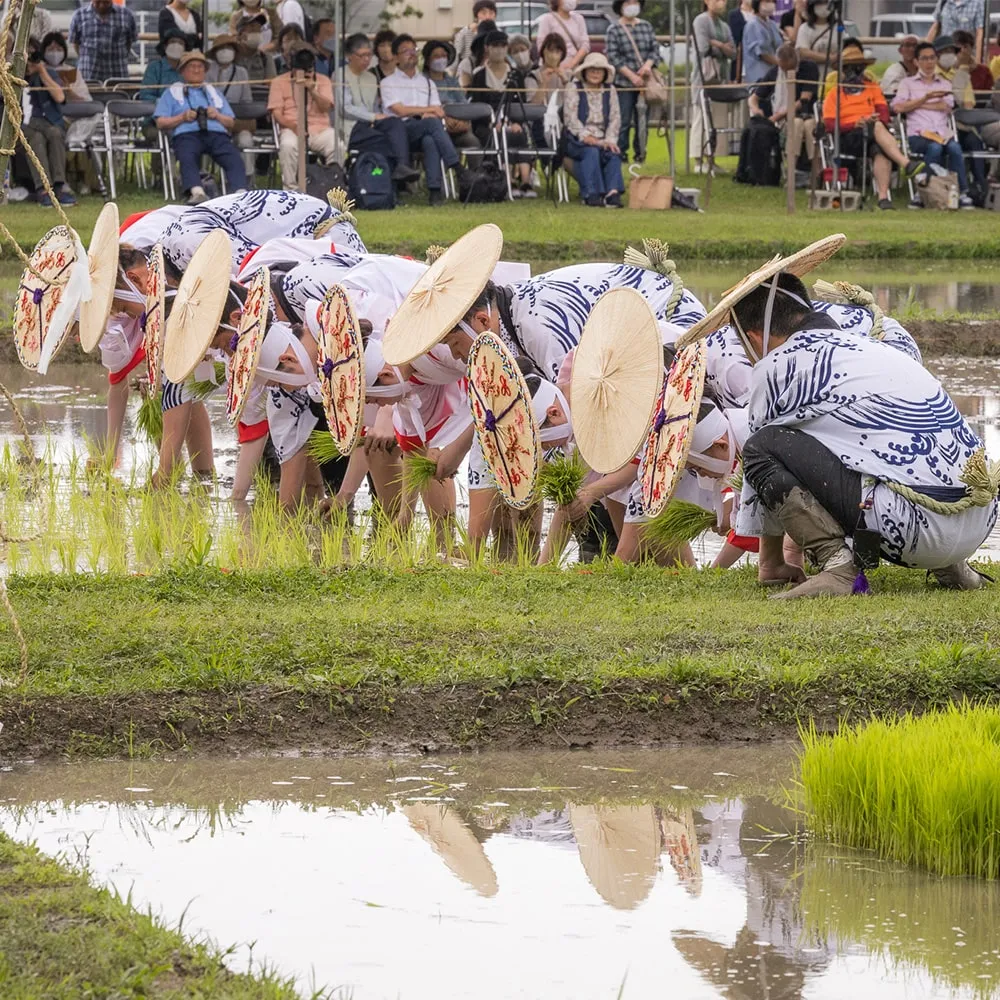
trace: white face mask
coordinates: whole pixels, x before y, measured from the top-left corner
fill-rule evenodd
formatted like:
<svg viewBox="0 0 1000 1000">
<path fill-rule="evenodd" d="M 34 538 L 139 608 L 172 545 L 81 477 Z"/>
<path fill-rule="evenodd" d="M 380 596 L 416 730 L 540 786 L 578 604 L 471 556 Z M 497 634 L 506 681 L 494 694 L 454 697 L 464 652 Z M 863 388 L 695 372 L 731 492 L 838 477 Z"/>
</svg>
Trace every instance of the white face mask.
<svg viewBox="0 0 1000 1000">
<path fill-rule="evenodd" d="M 178 60 L 185 54 L 185 46 L 179 43 L 177 44 L 170 44 L 165 47 L 165 53 L 168 59 Z"/>
<path fill-rule="evenodd" d="M 511 57 L 515 65 L 520 68 L 526 68 L 531 65 L 530 53 L 527 51 L 521 51 L 516 53 Z"/>
<path fill-rule="evenodd" d="M 448 61 L 446 57 L 441 57 L 430 60 L 430 68 L 432 72 L 440 72 L 442 73 L 446 71 L 448 66 Z"/>
<path fill-rule="evenodd" d="M 61 49 L 52 49 L 44 53 L 44 59 L 47 64 L 51 66 L 60 66 L 64 61 L 65 56 Z"/>
<path fill-rule="evenodd" d="M 623 5 L 622 10 L 622 14 L 627 18 L 635 18 L 640 14 L 641 8 L 639 3 Z"/>
<path fill-rule="evenodd" d="M 245 36 L 244 43 L 247 47 L 253 50 L 257 50 L 261 44 L 262 36 L 260 33 L 253 33 Z"/>
<path fill-rule="evenodd" d="M 938 62 L 941 67 L 945 69 L 949 69 L 955 66 L 958 60 L 958 56 L 954 53 L 948 52 L 944 52 L 938 57 Z"/>
<path fill-rule="evenodd" d="M 235 52 L 231 49 L 227 48 L 219 51 L 216 55 L 216 60 L 219 65 L 225 66 L 233 63 L 235 56 Z"/>
<path fill-rule="evenodd" d="M 570 13 L 575 12 L 577 5 L 577 0 L 562 0 L 562 8 L 565 12 Z"/>
</svg>

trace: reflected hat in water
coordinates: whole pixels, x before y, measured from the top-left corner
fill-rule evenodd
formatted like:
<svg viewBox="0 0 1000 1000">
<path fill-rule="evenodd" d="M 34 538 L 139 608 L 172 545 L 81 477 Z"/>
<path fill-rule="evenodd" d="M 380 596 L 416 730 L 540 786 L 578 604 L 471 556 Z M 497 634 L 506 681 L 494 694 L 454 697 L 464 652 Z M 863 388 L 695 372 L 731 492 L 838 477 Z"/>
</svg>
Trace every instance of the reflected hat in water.
<svg viewBox="0 0 1000 1000">
<path fill-rule="evenodd" d="M 227 399 L 227 416 L 230 424 L 236 427 L 246 405 L 257 368 L 270 314 L 270 273 L 267 266 L 263 266 L 256 273 L 250 284 L 244 304 L 239 325 L 232 344 L 233 350 L 228 372 Z"/>
<path fill-rule="evenodd" d="M 613 472 L 632 460 L 647 434 L 658 393 L 663 383 L 663 355 L 660 333 L 655 316 L 643 296 L 631 288 L 616 288 L 605 293 L 594 306 L 583 329 L 574 357 L 570 393 L 574 417 L 574 435 L 582 457 L 594 471 L 604 474 Z"/>
<path fill-rule="evenodd" d="M 119 272 L 119 241 L 118 237 L 119 221 L 118 205 L 113 202 L 107 202 L 101 211 L 96 222 L 88 251 L 88 266 L 91 284 L 91 294 L 89 300 L 81 303 L 79 332 L 82 349 L 88 353 L 96 347 L 104 334 L 111 309 Z"/>
<path fill-rule="evenodd" d="M 319 382 L 329 430 L 340 454 L 349 455 L 354 449 L 362 431 L 366 381 L 365 376 L 365 350 L 357 317 L 346 291 L 341 285 L 334 285 L 327 291 L 317 316 L 319 325 L 317 364 L 319 371 Z"/>
</svg>

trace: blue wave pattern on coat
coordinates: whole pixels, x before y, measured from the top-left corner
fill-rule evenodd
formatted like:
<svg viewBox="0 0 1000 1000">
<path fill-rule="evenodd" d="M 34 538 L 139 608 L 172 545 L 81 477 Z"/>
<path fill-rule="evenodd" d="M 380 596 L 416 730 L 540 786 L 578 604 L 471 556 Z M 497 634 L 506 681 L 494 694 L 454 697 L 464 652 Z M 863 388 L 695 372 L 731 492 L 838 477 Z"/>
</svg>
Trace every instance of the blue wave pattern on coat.
<svg viewBox="0 0 1000 1000">
<path fill-rule="evenodd" d="M 365 254 L 347 250 L 341 251 L 330 254 L 323 254 L 299 264 L 287 272 L 282 281 L 282 288 L 289 302 L 300 315 L 304 315 L 306 302 L 310 299 L 322 300 L 329 289 L 341 279 L 346 272 L 365 259 Z"/>
</svg>

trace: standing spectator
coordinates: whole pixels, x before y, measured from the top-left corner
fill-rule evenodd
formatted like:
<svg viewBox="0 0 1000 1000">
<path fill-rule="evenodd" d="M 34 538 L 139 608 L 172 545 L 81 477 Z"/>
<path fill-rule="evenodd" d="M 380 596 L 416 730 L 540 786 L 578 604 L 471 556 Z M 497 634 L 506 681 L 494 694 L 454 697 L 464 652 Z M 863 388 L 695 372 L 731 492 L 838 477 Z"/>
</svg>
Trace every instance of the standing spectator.
<svg viewBox="0 0 1000 1000">
<path fill-rule="evenodd" d="M 576 71 L 574 80 L 567 86 L 564 98 L 563 115 L 566 131 L 566 153 L 574 162 L 574 174 L 580 189 L 581 197 L 587 206 L 621 207 L 621 194 L 623 187 L 620 152 L 617 141 L 621 126 L 619 103 L 612 82 L 615 71 L 602 53 L 590 53 Z"/>
<path fill-rule="evenodd" d="M 45 38 L 53 32 L 53 24 L 51 14 L 37 3 L 33 11 L 29 32 L 29 42 L 37 48 Z M 13 13 L 12 24 L 16 25 L 22 4 L 20 0 L 11 0 L 11 6 Z"/>
<path fill-rule="evenodd" d="M 562 94 L 571 77 L 561 66 L 566 57 L 566 45 L 562 35 L 551 34 L 543 38 L 539 52 L 539 65 L 526 75 L 525 88 L 529 102 L 535 104 L 548 104 L 553 93 L 558 93 L 561 101 Z"/>
<path fill-rule="evenodd" d="M 230 17 L 229 26 L 229 34 L 240 34 L 240 26 L 246 19 L 255 19 L 259 22 L 261 38 L 258 43 L 258 47 L 269 47 L 280 31 L 281 23 L 273 8 L 266 8 L 261 0 L 237 0 L 237 6 Z"/>
<path fill-rule="evenodd" d="M 181 81 L 172 85 L 159 98 L 155 111 L 157 128 L 170 133 L 172 149 L 180 165 L 182 186 L 188 197 L 188 204 L 199 204 L 208 198 L 201 183 L 200 162 L 202 155 L 207 155 L 225 171 L 229 191 L 234 192 L 246 188 L 246 173 L 242 159 L 228 132 L 234 125 L 234 116 L 228 102 L 212 85 L 205 82 L 209 62 L 200 51 L 190 51 L 183 56 L 179 65 Z"/>
<path fill-rule="evenodd" d="M 917 71 L 917 65 L 915 55 L 916 49 L 919 39 L 914 35 L 907 35 L 901 39 L 898 48 L 900 61 L 888 67 L 882 77 L 881 86 L 883 93 L 890 101 L 895 95 L 901 80 L 907 77 L 915 75 Z"/>
<path fill-rule="evenodd" d="M 959 30 L 954 33 L 953 38 L 958 48 L 958 56 L 957 65 L 968 72 L 977 107 L 987 107 L 989 103 L 989 96 L 988 92 L 992 90 L 994 82 L 994 75 L 986 64 L 978 60 L 974 46 L 975 41 L 973 36 L 970 32 Z"/>
<path fill-rule="evenodd" d="M 398 68 L 380 82 L 380 91 L 383 107 L 389 113 L 404 120 L 411 152 L 422 152 L 430 205 L 435 206 L 443 203 L 442 187 L 443 181 L 442 168 L 460 170 L 459 156 L 444 127 L 445 114 L 435 84 L 426 75 L 417 72 L 417 44 L 410 35 L 403 34 L 396 37 L 392 44 L 392 50 Z"/>
<path fill-rule="evenodd" d="M 940 165 L 947 156 L 948 166 L 957 176 L 960 190 L 959 207 L 972 209 L 973 203 L 968 194 L 968 186 L 961 146 L 950 130 L 949 117 L 955 103 L 951 85 L 938 71 L 937 56 L 934 45 L 928 42 L 918 44 L 916 52 L 918 74 L 901 81 L 892 105 L 893 110 L 906 116 L 906 128 L 909 147 L 913 153 L 924 158 L 927 163 Z M 944 142 L 929 138 L 927 134 L 940 136 Z"/>
<path fill-rule="evenodd" d="M 934 22 L 927 36 L 927 41 L 933 42 L 941 35 L 953 36 L 956 31 L 965 31 L 973 34 L 976 57 L 982 52 L 984 33 L 984 4 L 979 0 L 938 0 L 934 16 Z"/>
<path fill-rule="evenodd" d="M 781 14 L 779 21 L 779 28 L 784 39 L 794 45 L 800 26 L 807 21 L 807 0 L 794 0 L 793 6 Z"/>
<path fill-rule="evenodd" d="M 485 20 L 491 20 L 495 22 L 497 14 L 496 0 L 475 0 L 472 10 L 473 20 L 471 24 L 459 29 L 454 38 L 454 47 L 455 57 L 450 66 L 456 74 L 458 65 L 463 59 L 468 58 L 471 53 L 471 43 L 476 36 L 479 23 Z"/>
<path fill-rule="evenodd" d="M 945 35 L 938 36 L 934 44 L 938 59 L 939 74 L 950 82 L 956 110 L 972 110 L 977 104 L 972 81 L 972 71 L 975 67 L 972 51 L 973 38 L 969 32 L 958 32 L 954 39 Z M 983 151 L 986 147 L 976 127 L 957 121 L 957 138 L 964 154 L 970 154 Z M 970 188 L 970 197 L 981 205 L 985 201 L 986 181 L 986 163 L 982 158 L 970 157 L 971 170 L 975 183 L 974 193 Z M 967 42 L 965 49 L 966 62 L 962 63 L 963 55 L 963 42 Z M 988 77 L 991 85 L 987 89 L 992 88 L 992 78 Z M 984 65 L 983 70 L 988 74 L 988 70 Z"/>
<path fill-rule="evenodd" d="M 278 54 L 276 58 L 276 68 L 279 74 L 287 72 L 291 69 L 291 58 L 293 50 L 305 43 L 304 33 L 298 25 L 292 24 L 283 27 L 279 33 L 276 45 Z"/>
<path fill-rule="evenodd" d="M 800 52 L 791 44 L 785 43 L 778 50 L 778 67 L 772 67 L 760 82 L 751 89 L 748 101 L 750 116 L 764 116 L 784 131 L 787 152 L 796 159 L 803 149 L 810 165 L 815 152 L 815 132 L 816 122 L 813 112 L 818 91 L 820 74 L 816 64 L 800 58 Z M 790 109 L 787 102 L 787 81 L 795 79 L 795 104 Z M 788 122 L 793 120 L 797 123 L 796 138 L 791 149 L 787 151 L 787 144 L 789 135 Z"/>
<path fill-rule="evenodd" d="M 616 141 L 623 158 L 627 159 L 630 132 L 638 101 L 652 73 L 652 69 L 659 61 L 659 48 L 652 25 L 639 17 L 646 0 L 613 0 L 612 9 L 618 16 L 618 22 L 608 26 L 605 55 L 616 72 L 614 83 L 620 105 L 621 129 Z M 633 148 L 636 161 L 642 159 L 643 153 L 640 147 L 640 130 L 637 125 Z"/>
<path fill-rule="evenodd" d="M 449 74 L 449 67 L 455 66 L 454 49 L 451 44 L 442 40 L 430 40 L 423 45 L 422 58 L 425 75 L 434 83 L 443 106 L 466 103 L 468 98 L 457 77 Z M 471 122 L 446 115 L 444 120 L 445 128 L 456 150 L 477 150 L 481 148 L 480 142 L 471 127 Z"/>
<path fill-rule="evenodd" d="M 377 61 L 373 71 L 380 84 L 383 79 L 395 72 L 396 68 L 396 59 L 393 48 L 396 37 L 396 33 L 390 29 L 382 29 L 374 36 L 373 45 Z"/>
<path fill-rule="evenodd" d="M 752 7 L 752 0 L 740 0 L 740 5 L 728 14 L 728 22 L 734 45 L 737 49 L 737 59 L 733 69 L 732 80 L 737 81 L 742 79 L 742 43 L 743 35 L 747 22 L 755 16 Z"/>
<path fill-rule="evenodd" d="M 302 5 L 298 0 L 277 0 L 274 10 L 283 28 L 292 25 L 298 27 L 304 40 L 311 41 L 310 34 L 310 27 Z"/>
<path fill-rule="evenodd" d="M 828 62 L 836 57 L 836 38 L 830 18 L 830 9 L 829 0 L 807 0 L 805 23 L 800 25 L 795 40 L 795 46 L 799 52 L 799 59 L 813 62 L 824 76 Z"/>
<path fill-rule="evenodd" d="M 332 73 L 332 53 L 337 44 L 336 29 L 335 22 L 329 18 L 317 19 L 313 26 L 313 36 L 312 43 L 317 52 L 316 63 L 316 71 L 330 77 Z"/>
<path fill-rule="evenodd" d="M 373 47 L 364 33 L 356 33 L 345 41 L 346 61 L 340 72 L 338 91 L 342 96 L 345 127 L 350 130 L 346 138 L 348 149 L 376 152 L 384 156 L 392 169 L 392 180 L 403 183 L 419 179 L 419 173 L 410 164 L 409 144 L 404 124 L 400 119 L 384 113 L 379 92 L 379 83 L 370 67 Z"/>
<path fill-rule="evenodd" d="M 243 18 L 237 22 L 236 33 L 238 44 L 236 64 L 246 70 L 250 81 L 270 80 L 278 74 L 273 56 L 268 52 L 262 50 L 264 28 L 267 20 L 265 14 L 260 14 Z"/>
<path fill-rule="evenodd" d="M 542 15 L 538 22 L 537 33 L 538 37 L 543 38 L 554 32 L 561 34 L 566 42 L 567 50 L 567 57 L 563 64 L 564 69 L 574 71 L 590 50 L 589 37 L 585 20 L 581 14 L 576 11 L 577 0 L 549 0 L 550 11 Z"/>
<path fill-rule="evenodd" d="M 748 84 L 760 81 L 766 73 L 769 67 L 777 65 L 776 51 L 782 43 L 781 31 L 772 19 L 775 9 L 774 0 L 751 0 L 753 16 L 747 23 L 744 30 L 742 42 L 743 60 L 743 81 Z"/>
<path fill-rule="evenodd" d="M 167 32 L 174 28 L 188 37 L 188 49 L 204 50 L 201 17 L 195 10 L 190 9 L 187 0 L 171 0 L 160 10 L 157 26 L 160 43 L 164 40 Z"/>
<path fill-rule="evenodd" d="M 724 84 L 730 80 L 730 61 L 734 59 L 736 51 L 730 27 L 723 19 L 725 0 L 704 0 L 705 9 L 696 16 L 692 24 L 692 31 L 697 53 L 695 57 L 699 61 L 692 69 L 692 118 L 690 132 L 690 147 L 694 161 L 694 173 L 700 173 L 708 167 L 702 161 L 705 149 L 706 127 L 702 98 L 705 86 Z"/>
<path fill-rule="evenodd" d="M 47 207 L 52 207 L 51 197 L 44 191 L 44 179 L 47 178 L 60 204 L 73 206 L 77 202 L 66 182 L 66 124 L 61 108 L 66 99 L 64 89 L 54 78 L 41 52 L 36 49 L 27 55 L 26 78 L 30 90 L 27 95 L 30 117 L 26 117 L 23 129 L 26 141 L 34 152 L 41 166 L 41 171 L 29 157 L 29 166 L 38 204 Z"/>
<path fill-rule="evenodd" d="M 476 33 L 471 42 L 468 56 L 458 61 L 457 68 L 457 75 L 461 86 L 466 90 L 470 87 L 473 73 L 482 66 L 485 58 L 485 39 L 489 34 L 498 30 L 495 21 L 487 18 L 479 22 Z"/>
<path fill-rule="evenodd" d="M 300 42 L 287 53 L 292 68 L 271 80 L 268 102 L 268 110 L 280 127 L 279 140 L 279 159 L 284 189 L 298 191 L 299 114 L 293 82 L 302 83 L 306 106 L 306 125 L 308 149 L 319 154 L 327 165 L 334 163 L 337 150 L 337 135 L 329 120 L 334 101 L 332 85 L 329 77 L 318 75 L 315 70 L 315 55 L 308 43 Z"/>
<path fill-rule="evenodd" d="M 135 19 L 131 11 L 124 5 L 117 5 L 111 0 L 92 0 L 88 5 L 78 8 L 72 16 L 69 31 L 69 40 L 76 48 L 78 55 L 77 69 L 85 80 L 102 82 L 111 77 L 129 77 L 128 65 L 131 50 L 137 39 L 137 31 Z"/>
<path fill-rule="evenodd" d="M 248 72 L 245 68 L 236 64 L 238 41 L 235 36 L 223 34 L 217 36 L 208 54 L 211 61 L 206 78 L 225 98 L 231 107 L 248 104 L 253 101 Z M 252 148 L 256 123 L 251 119 L 236 119 L 232 131 L 234 141 L 242 151 Z M 253 170 L 253 154 L 244 153 L 245 168 L 249 176 Z"/>
</svg>

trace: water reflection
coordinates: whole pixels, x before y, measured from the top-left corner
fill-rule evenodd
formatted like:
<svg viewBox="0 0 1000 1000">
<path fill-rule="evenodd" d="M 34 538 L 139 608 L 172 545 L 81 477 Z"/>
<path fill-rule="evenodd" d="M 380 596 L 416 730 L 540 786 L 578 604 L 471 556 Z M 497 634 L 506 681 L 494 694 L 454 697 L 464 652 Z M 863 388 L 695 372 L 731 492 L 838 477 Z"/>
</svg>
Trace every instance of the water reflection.
<svg viewBox="0 0 1000 1000">
<path fill-rule="evenodd" d="M 45 850 L 84 857 L 97 877 L 174 920 L 188 907 L 185 926 L 223 942 L 256 941 L 256 953 L 301 978 L 341 987 L 352 997 L 583 997 L 784 998 L 993 996 L 1000 982 L 996 934 L 1000 888 L 966 880 L 943 880 L 807 842 L 795 835 L 795 817 L 774 804 L 776 789 L 791 774 L 788 748 L 714 749 L 619 754 L 489 755 L 452 762 L 299 759 L 21 766 L 0 775 L 0 828 Z M 232 959 L 238 967 L 248 956 L 244 947 Z"/>
</svg>

